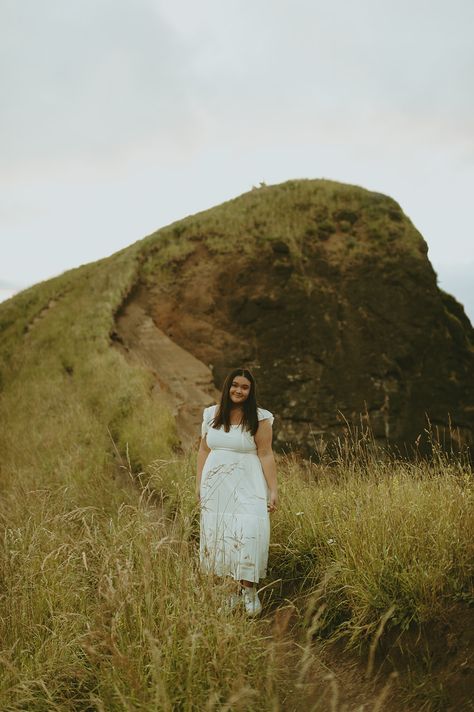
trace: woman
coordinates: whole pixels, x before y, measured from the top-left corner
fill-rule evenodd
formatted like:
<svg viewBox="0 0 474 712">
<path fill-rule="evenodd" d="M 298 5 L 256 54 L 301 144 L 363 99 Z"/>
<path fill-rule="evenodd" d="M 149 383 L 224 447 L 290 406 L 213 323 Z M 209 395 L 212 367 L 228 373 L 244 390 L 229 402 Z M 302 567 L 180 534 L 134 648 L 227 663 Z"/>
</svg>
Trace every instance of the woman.
<svg viewBox="0 0 474 712">
<path fill-rule="evenodd" d="M 201 506 L 200 559 L 203 570 L 222 576 L 230 575 L 241 584 L 241 593 L 232 595 L 227 605 L 232 608 L 242 601 L 249 615 L 258 615 L 262 608 L 255 585 L 266 574 L 270 533 L 269 513 L 275 512 L 278 503 L 276 469 L 272 448 L 273 413 L 257 406 L 255 379 L 248 369 L 234 369 L 225 379 L 219 404 L 204 409 L 200 445 L 197 461 L 196 494 Z"/>
</svg>

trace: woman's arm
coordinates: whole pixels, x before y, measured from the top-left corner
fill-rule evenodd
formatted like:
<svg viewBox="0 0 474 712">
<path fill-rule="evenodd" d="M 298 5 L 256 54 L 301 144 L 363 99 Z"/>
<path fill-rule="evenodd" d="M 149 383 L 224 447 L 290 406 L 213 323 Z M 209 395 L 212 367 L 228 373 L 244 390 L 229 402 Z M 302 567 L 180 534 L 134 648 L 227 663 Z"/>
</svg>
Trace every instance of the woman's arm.
<svg viewBox="0 0 474 712">
<path fill-rule="evenodd" d="M 257 454 L 261 462 L 264 474 L 269 490 L 269 497 L 268 508 L 270 512 L 275 511 L 278 504 L 277 481 L 276 465 L 272 449 L 272 427 L 270 419 L 265 419 L 259 422 L 259 426 L 257 432 L 254 437 L 257 448 Z"/>
<path fill-rule="evenodd" d="M 200 445 L 197 456 L 196 488 L 196 497 L 199 503 L 200 499 L 200 486 L 203 468 L 208 455 L 210 451 L 206 441 L 206 436 L 201 438 Z"/>
</svg>

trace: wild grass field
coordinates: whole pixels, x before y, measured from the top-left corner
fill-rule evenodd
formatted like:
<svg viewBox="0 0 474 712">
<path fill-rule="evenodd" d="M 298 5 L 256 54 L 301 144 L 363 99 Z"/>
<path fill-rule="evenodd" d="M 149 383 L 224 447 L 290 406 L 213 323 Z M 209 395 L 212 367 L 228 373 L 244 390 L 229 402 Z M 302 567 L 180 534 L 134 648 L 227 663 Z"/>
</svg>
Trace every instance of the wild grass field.
<svg viewBox="0 0 474 712">
<path fill-rule="evenodd" d="M 218 611 L 227 591 L 225 582 L 215 582 L 199 572 L 197 551 L 199 514 L 193 499 L 194 456 L 151 460 L 148 473 L 134 473 L 126 459 L 122 463 L 123 478 L 99 467 L 89 479 L 54 483 L 9 481 L 1 504 L 2 548 L 0 709 L 11 710 L 269 710 L 374 710 L 384 708 L 384 686 L 391 682 L 388 667 L 376 677 L 379 661 L 374 658 L 381 627 L 402 630 L 414 625 L 436 625 L 469 601 L 472 572 L 472 484 L 461 464 L 445 463 L 443 469 L 428 464 L 366 467 L 342 462 L 316 468 L 294 458 L 279 458 L 281 508 L 272 520 L 271 570 L 262 595 L 266 606 L 261 620 L 249 620 L 239 611 L 229 616 Z M 444 709 L 445 693 L 416 655 L 410 662 L 412 678 L 385 691 L 397 694 L 392 709 Z M 370 673 L 361 690 L 327 664 L 323 649 L 339 638 L 359 652 L 361 668 Z M 342 701 L 357 700 L 366 695 L 357 705 L 344 706 Z"/>
<path fill-rule="evenodd" d="M 248 620 L 240 610 L 228 616 L 218 611 L 228 585 L 200 574 L 198 562 L 199 511 L 194 500 L 195 451 L 182 453 L 173 418 L 159 398 L 150 396 L 154 378 L 147 370 L 126 362 L 109 344 L 116 311 L 146 265 L 156 260 L 156 242 L 148 238 L 106 259 L 76 269 L 23 291 L 0 306 L 0 641 L 0 710 L 9 711 L 221 710 L 347 712 L 429 710 L 470 709 L 465 679 L 473 664 L 464 662 L 461 631 L 472 620 L 474 523 L 472 473 L 467 458 L 444 454 L 434 446 L 431 460 L 393 460 L 372 449 L 368 432 L 347 432 L 336 453 L 316 464 L 290 453 L 277 455 L 281 505 L 272 519 L 269 577 L 263 584 L 264 614 L 260 620 Z M 430 631 L 445 645 L 445 627 L 454 621 L 461 641 L 442 668 L 429 647 Z M 395 665 L 399 678 L 389 676 Z"/>
</svg>

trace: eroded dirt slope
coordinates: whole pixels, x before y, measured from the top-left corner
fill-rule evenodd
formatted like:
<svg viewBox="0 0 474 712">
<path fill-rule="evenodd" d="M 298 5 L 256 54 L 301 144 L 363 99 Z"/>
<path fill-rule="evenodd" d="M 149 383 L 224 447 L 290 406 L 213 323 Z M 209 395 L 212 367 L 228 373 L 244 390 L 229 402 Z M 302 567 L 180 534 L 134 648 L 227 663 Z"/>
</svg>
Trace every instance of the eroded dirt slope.
<svg viewBox="0 0 474 712">
<path fill-rule="evenodd" d="M 203 363 L 168 337 L 155 323 L 147 310 L 146 292 L 137 287 L 129 296 L 116 316 L 116 327 L 113 337 L 113 342 L 126 358 L 138 363 L 153 372 L 155 378 L 154 393 L 159 393 L 176 420 L 181 442 L 185 448 L 194 446 L 199 439 L 203 408 L 215 402 L 218 394 L 214 386 L 211 370 Z"/>
</svg>

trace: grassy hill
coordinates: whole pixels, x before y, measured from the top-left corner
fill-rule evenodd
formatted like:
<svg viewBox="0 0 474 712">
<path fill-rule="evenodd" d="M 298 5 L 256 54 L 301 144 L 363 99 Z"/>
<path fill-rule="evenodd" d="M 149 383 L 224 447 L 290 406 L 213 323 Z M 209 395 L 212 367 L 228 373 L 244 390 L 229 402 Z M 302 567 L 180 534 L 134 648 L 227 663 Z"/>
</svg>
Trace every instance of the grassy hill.
<svg viewBox="0 0 474 712">
<path fill-rule="evenodd" d="M 469 672 L 463 662 L 472 644 L 466 632 L 472 619 L 472 482 L 468 463 L 435 450 L 431 461 L 406 462 L 378 459 L 371 450 L 368 432 L 348 433 L 335 458 L 316 464 L 290 455 L 277 457 L 282 505 L 272 521 L 271 571 L 264 594 L 265 618 L 250 622 L 239 613 L 229 619 L 216 612 L 227 587 L 201 576 L 197 563 L 199 513 L 193 501 L 195 452 L 182 453 L 175 424 L 165 402 L 152 395 L 153 377 L 147 369 L 126 361 L 112 345 L 115 315 L 138 280 L 152 288 L 158 279 L 171 280 L 176 267 L 202 234 L 209 250 L 225 256 L 229 241 L 218 228 L 229 212 L 243 251 L 252 250 L 264 239 L 292 241 L 301 231 L 309 185 L 304 181 L 256 190 L 211 210 L 175 223 L 98 262 L 87 264 L 25 290 L 0 305 L 0 530 L 1 653 L 0 708 L 7 710 L 298 710 L 303 705 L 315 710 L 343 710 L 344 703 L 393 710 L 441 710 L 454 701 L 460 711 L 466 703 Z M 427 248 L 417 231 L 399 231 L 399 218 L 387 218 L 387 203 L 395 215 L 400 208 L 387 196 L 380 196 L 381 214 L 370 200 L 374 221 L 366 230 L 379 230 L 384 249 L 390 250 L 391 238 L 381 225 L 390 219 L 400 247 L 417 259 Z M 331 250 L 348 263 L 370 247 L 362 235 L 352 246 L 340 237 Z M 341 184 L 321 180 L 316 191 L 322 212 L 328 200 L 340 200 Z M 338 228 L 338 235 L 350 234 L 351 217 L 346 197 Z M 303 207 L 290 215 L 285 202 L 289 195 Z M 398 685 L 388 675 L 394 664 L 400 675 Z M 260 229 L 261 214 L 266 216 L 265 236 Z M 434 649 L 434 638 L 443 642 L 442 650 Z M 348 195 L 360 188 L 345 186 Z"/>
</svg>

